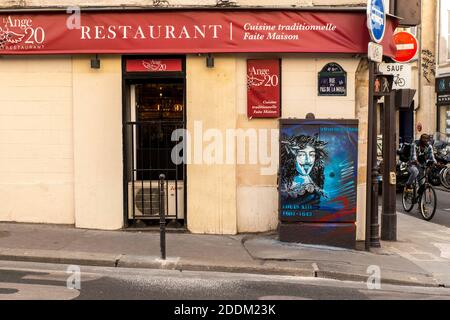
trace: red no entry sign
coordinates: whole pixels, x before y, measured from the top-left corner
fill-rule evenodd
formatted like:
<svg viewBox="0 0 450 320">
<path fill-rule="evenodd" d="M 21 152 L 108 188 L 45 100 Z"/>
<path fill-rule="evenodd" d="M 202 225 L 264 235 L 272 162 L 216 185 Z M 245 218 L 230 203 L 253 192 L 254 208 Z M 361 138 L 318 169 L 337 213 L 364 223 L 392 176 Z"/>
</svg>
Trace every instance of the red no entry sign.
<svg viewBox="0 0 450 320">
<path fill-rule="evenodd" d="M 415 36 L 408 32 L 398 32 L 393 36 L 394 40 L 397 50 L 396 54 L 393 60 L 400 63 L 406 63 L 412 60 L 416 55 L 418 51 L 418 42 Z"/>
</svg>

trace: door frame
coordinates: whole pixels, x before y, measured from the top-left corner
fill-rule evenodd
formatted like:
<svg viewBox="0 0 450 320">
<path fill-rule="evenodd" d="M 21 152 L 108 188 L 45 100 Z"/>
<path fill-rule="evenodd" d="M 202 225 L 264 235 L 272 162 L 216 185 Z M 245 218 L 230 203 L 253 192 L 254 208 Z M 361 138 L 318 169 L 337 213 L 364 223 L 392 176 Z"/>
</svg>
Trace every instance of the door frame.
<svg viewBox="0 0 450 320">
<path fill-rule="evenodd" d="M 399 135 L 398 139 L 403 138 L 403 142 L 413 142 L 415 138 L 415 130 L 414 125 L 415 121 L 414 106 L 414 102 L 412 102 L 411 106 L 408 108 L 400 108 L 399 111 Z M 405 141 L 404 137 L 406 129 L 404 128 L 410 129 L 411 139 L 411 141 Z"/>
<path fill-rule="evenodd" d="M 172 79 L 183 80 L 183 85 L 184 95 L 183 100 L 184 106 L 183 110 L 184 128 L 186 130 L 187 122 L 187 114 L 186 110 L 187 106 L 186 65 L 186 55 L 123 55 L 122 58 L 122 144 L 123 166 L 123 224 L 124 228 L 129 228 L 128 209 L 128 182 L 128 171 L 127 142 L 127 132 L 125 123 L 127 120 L 127 109 L 129 106 L 130 84 L 149 82 L 153 80 L 164 79 Z M 182 63 L 182 72 L 126 72 L 126 61 L 129 59 L 181 59 Z M 183 229 L 187 230 L 188 213 L 187 212 L 187 165 L 183 164 L 184 168 L 183 173 L 184 221 Z"/>
</svg>

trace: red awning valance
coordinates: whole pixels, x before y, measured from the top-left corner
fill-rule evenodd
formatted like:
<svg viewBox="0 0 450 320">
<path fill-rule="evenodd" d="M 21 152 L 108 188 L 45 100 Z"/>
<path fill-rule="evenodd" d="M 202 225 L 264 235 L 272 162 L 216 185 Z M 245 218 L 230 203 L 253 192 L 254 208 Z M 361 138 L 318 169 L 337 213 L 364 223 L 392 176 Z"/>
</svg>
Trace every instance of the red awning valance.
<svg viewBox="0 0 450 320">
<path fill-rule="evenodd" d="M 366 54 L 369 40 L 365 12 L 353 11 L 344 12 L 328 11 L 243 11 L 208 11 L 144 11 L 122 12 L 82 12 L 80 28 L 70 29 L 66 26 L 70 15 L 61 13 L 46 13 L 0 14 L 0 55 L 27 54 L 76 54 L 91 53 L 144 54 L 167 53 L 211 53 L 248 52 L 343 53 Z M 399 22 L 394 18 L 389 16 L 383 45 L 385 55 L 393 56 L 396 51 L 391 38 Z"/>
</svg>

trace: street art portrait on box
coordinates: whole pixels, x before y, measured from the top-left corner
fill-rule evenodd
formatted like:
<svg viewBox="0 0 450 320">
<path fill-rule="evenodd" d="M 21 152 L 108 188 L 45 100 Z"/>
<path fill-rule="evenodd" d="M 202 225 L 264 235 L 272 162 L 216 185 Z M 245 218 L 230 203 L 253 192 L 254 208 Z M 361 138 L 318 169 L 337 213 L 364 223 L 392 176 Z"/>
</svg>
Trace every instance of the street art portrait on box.
<svg viewBox="0 0 450 320">
<path fill-rule="evenodd" d="M 329 222 L 342 222 L 355 221 L 356 217 L 358 141 L 358 125 L 356 121 L 286 120 L 281 120 L 280 129 L 280 179 L 279 183 L 280 199 L 280 217 L 282 221 Z"/>
</svg>

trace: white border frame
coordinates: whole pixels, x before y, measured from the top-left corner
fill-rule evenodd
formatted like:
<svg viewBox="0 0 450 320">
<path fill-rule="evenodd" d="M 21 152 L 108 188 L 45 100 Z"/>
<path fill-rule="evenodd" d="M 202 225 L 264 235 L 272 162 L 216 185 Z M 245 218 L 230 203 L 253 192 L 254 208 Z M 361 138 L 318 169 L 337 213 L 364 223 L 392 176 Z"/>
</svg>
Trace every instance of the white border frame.
<svg viewBox="0 0 450 320">
<path fill-rule="evenodd" d="M 439 21 L 438 25 L 439 29 L 438 35 L 439 51 L 438 65 L 447 64 L 450 62 L 450 49 L 449 38 L 450 34 L 449 25 L 450 1 L 446 0 L 440 0 L 439 7 Z"/>
</svg>

